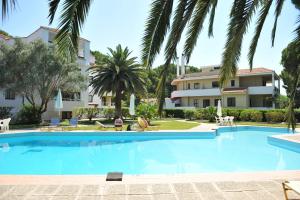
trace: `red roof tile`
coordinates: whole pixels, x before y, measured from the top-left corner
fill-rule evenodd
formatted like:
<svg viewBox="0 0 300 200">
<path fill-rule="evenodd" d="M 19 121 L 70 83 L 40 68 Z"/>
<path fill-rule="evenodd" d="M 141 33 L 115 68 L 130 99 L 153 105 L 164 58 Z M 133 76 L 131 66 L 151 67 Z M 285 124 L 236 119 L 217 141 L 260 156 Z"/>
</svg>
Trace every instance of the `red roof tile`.
<svg viewBox="0 0 300 200">
<path fill-rule="evenodd" d="M 264 73 L 269 73 L 273 72 L 273 70 L 265 68 L 253 68 L 250 72 L 250 69 L 240 69 L 237 71 L 237 75 L 253 74 Z"/>
</svg>

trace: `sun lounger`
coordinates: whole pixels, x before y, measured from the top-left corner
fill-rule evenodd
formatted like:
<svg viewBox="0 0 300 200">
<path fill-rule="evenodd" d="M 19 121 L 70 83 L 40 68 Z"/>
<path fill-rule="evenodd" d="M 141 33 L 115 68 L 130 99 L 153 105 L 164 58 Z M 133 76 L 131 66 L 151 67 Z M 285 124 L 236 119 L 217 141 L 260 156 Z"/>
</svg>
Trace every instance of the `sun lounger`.
<svg viewBox="0 0 300 200">
<path fill-rule="evenodd" d="M 50 125 L 50 127 L 55 127 L 59 126 L 60 122 L 61 121 L 57 118 L 51 118 Z"/>
<path fill-rule="evenodd" d="M 287 191 L 290 190 L 294 191 L 295 192 L 300 195 L 300 181 L 285 181 L 287 182 L 283 182 L 282 184 L 284 192 L 285 198 L 287 200 L 288 200 L 288 196 Z"/>
<path fill-rule="evenodd" d="M 105 125 L 98 121 L 96 121 L 96 124 L 102 128 L 113 128 L 116 126 L 112 125 Z"/>
<path fill-rule="evenodd" d="M 78 123 L 78 119 L 76 118 L 71 118 L 69 122 L 70 124 L 70 126 L 77 127 Z"/>
<path fill-rule="evenodd" d="M 234 116 L 229 116 L 228 120 L 229 118 L 229 123 L 232 127 L 234 124 Z"/>
</svg>

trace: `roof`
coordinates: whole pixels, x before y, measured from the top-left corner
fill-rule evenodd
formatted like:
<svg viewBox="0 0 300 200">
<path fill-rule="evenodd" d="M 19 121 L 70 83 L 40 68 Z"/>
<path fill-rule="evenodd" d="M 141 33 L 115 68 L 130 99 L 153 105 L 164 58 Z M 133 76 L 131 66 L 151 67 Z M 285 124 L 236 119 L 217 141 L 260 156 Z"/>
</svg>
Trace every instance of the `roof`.
<svg viewBox="0 0 300 200">
<path fill-rule="evenodd" d="M 214 78 L 218 79 L 219 78 L 220 70 L 218 69 L 219 70 L 214 70 L 201 72 L 186 74 L 180 76 L 176 79 L 174 79 L 172 83 L 183 80 L 189 80 L 206 79 L 210 79 Z M 253 68 L 252 70 L 248 69 L 239 69 L 237 72 L 236 76 L 242 76 L 255 75 L 272 74 L 274 71 L 270 69 L 264 68 Z M 278 76 L 275 73 L 276 77 Z"/>
</svg>

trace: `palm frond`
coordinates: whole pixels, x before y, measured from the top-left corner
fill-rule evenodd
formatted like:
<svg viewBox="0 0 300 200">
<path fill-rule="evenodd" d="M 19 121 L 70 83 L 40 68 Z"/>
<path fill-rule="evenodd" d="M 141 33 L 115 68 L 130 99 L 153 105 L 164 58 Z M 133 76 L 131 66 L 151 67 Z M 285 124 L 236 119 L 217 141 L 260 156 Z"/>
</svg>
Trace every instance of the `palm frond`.
<svg viewBox="0 0 300 200">
<path fill-rule="evenodd" d="M 170 19 L 172 11 L 173 4 L 173 0 L 154 0 L 151 5 L 151 8 L 149 16 L 146 22 L 146 27 L 144 32 L 144 36 L 142 40 L 142 60 L 145 66 L 149 67 L 152 66 L 154 60 L 157 54 L 159 54 L 161 47 L 170 25 Z"/>
<path fill-rule="evenodd" d="M 277 0 L 276 3 L 275 15 L 275 19 L 272 31 L 272 39 L 271 37 L 272 42 L 272 46 L 274 46 L 274 44 L 276 32 L 278 18 L 280 15 L 282 10 L 283 4 L 285 0 Z"/>
<path fill-rule="evenodd" d="M 227 39 L 224 52 L 223 51 L 222 65 L 220 73 L 220 84 L 223 88 L 230 77 L 235 76 L 237 69 L 237 63 L 239 59 L 241 53 L 241 49 L 243 37 L 246 32 L 252 17 L 255 13 L 257 7 L 259 3 L 259 0 L 235 0 L 231 11 L 230 18 L 230 22 L 228 28 Z"/>
<path fill-rule="evenodd" d="M 294 41 L 300 44 L 300 16 L 299 14 L 296 24 L 297 22 L 297 28 L 293 31 L 296 33 L 296 37 L 295 37 Z"/>
<path fill-rule="evenodd" d="M 197 2 L 191 21 L 189 24 L 187 32 L 187 38 L 185 42 L 184 49 L 184 55 L 186 56 L 187 60 L 188 63 L 190 58 L 190 57 L 196 44 L 198 37 L 202 29 L 205 18 L 209 11 L 211 4 L 212 4 L 216 1 L 214 0 L 211 1 L 213 2 L 206 0 L 201 0 Z"/>
<path fill-rule="evenodd" d="M 165 95 L 166 91 L 165 92 L 166 84 L 166 78 L 168 74 L 169 70 L 169 65 L 166 65 L 161 72 L 160 75 L 161 79 L 160 77 L 156 90 L 156 94 L 158 102 L 158 112 L 159 116 L 162 116 L 162 112 L 165 99 Z"/>
<path fill-rule="evenodd" d="M 181 38 L 182 33 L 186 25 L 190 19 L 194 10 L 197 0 L 179 0 L 178 4 L 175 11 L 172 25 L 170 34 L 166 45 L 165 52 L 165 66 L 169 65 L 172 59 L 176 57 L 176 51 L 177 45 L 179 42 Z"/>
<path fill-rule="evenodd" d="M 77 53 L 78 45 L 78 40 L 80 32 L 81 29 L 86 18 L 91 4 L 93 0 L 65 0 L 63 4 L 63 11 L 60 17 L 60 22 L 58 26 L 59 30 L 60 29 L 56 37 L 56 41 L 59 47 L 59 51 L 62 52 L 68 52 Z"/>
<path fill-rule="evenodd" d="M 49 0 L 49 12 L 48 16 L 49 20 L 49 24 L 52 24 L 53 21 L 57 10 L 58 6 L 60 2 L 60 0 Z"/>
<path fill-rule="evenodd" d="M 18 0 L 2 0 L 2 20 L 6 19 L 5 18 L 11 10 L 15 9 L 17 1 Z"/>
<path fill-rule="evenodd" d="M 208 35 L 209 37 L 213 37 L 213 26 L 214 22 L 215 12 L 217 6 L 218 0 L 213 0 L 212 5 L 210 16 L 209 20 L 209 24 Z"/>
<path fill-rule="evenodd" d="M 261 7 L 258 18 L 256 24 L 255 33 L 252 39 L 249 49 L 248 56 L 248 60 L 250 67 L 251 70 L 253 66 L 253 59 L 255 54 L 258 41 L 264 24 L 267 16 L 269 12 L 270 8 L 272 4 L 272 1 L 263 1 L 262 7 Z"/>
</svg>

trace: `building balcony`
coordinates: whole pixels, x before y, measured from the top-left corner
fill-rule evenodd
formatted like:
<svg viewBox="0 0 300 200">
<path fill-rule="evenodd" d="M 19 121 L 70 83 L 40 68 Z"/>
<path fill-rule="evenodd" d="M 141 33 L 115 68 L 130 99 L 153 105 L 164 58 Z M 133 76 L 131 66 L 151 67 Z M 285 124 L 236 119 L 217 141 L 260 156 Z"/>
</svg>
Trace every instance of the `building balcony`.
<svg viewBox="0 0 300 200">
<path fill-rule="evenodd" d="M 212 88 L 208 89 L 199 89 L 181 90 L 173 91 L 171 95 L 171 98 L 183 97 L 198 96 L 198 97 L 205 96 L 220 96 L 221 94 L 220 89 L 218 88 Z"/>
<path fill-rule="evenodd" d="M 250 95 L 254 95 L 269 94 L 273 94 L 274 92 L 274 87 L 272 86 L 257 86 L 253 87 L 248 87 L 248 94 Z"/>
</svg>

